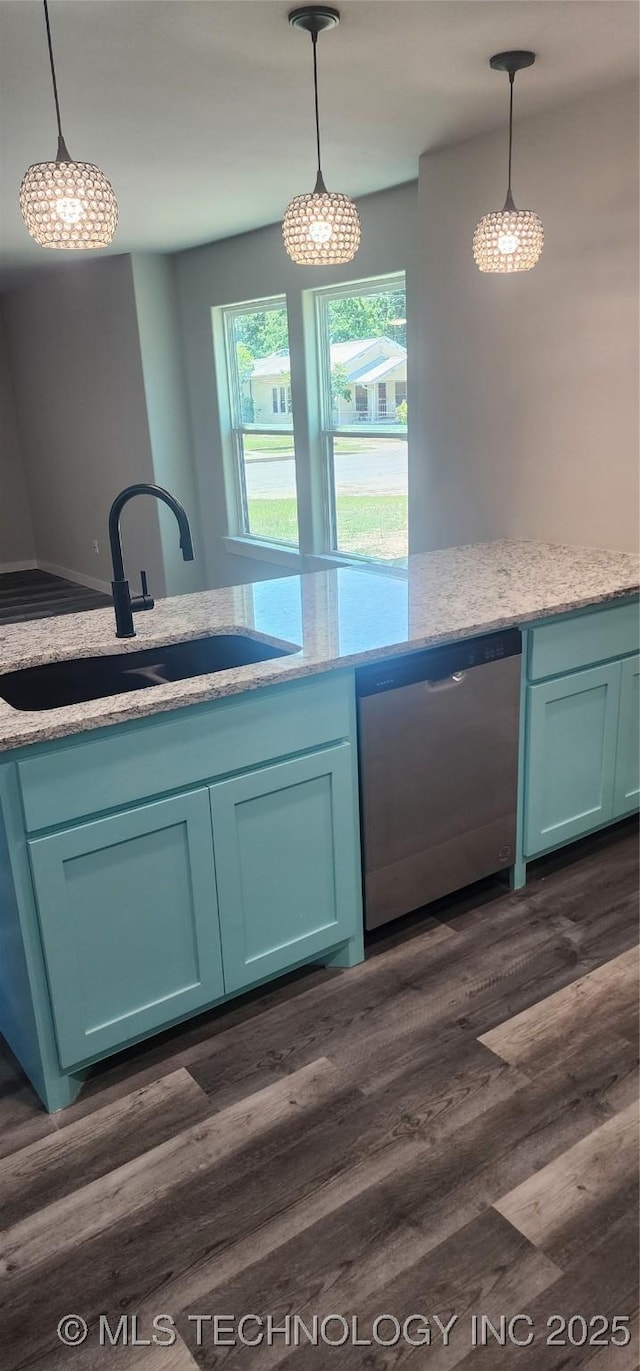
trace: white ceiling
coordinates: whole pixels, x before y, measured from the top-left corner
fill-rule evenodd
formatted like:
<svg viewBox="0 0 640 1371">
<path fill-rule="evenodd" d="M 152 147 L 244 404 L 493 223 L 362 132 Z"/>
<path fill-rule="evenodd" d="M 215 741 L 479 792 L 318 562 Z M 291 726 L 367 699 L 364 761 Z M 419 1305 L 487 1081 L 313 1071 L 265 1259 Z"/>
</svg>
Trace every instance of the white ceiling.
<svg viewBox="0 0 640 1371">
<path fill-rule="evenodd" d="M 289 4 L 274 0 L 51 0 L 50 11 L 65 134 L 72 157 L 98 162 L 113 182 L 120 205 L 120 224 L 111 250 L 173 250 L 248 230 L 279 219 L 290 197 L 314 185 L 314 144 L 310 39 L 287 24 Z M 339 28 L 319 37 L 319 69 L 325 176 L 328 186 L 357 196 L 414 178 L 420 152 L 498 126 L 507 115 L 507 81 L 487 67 L 491 53 L 522 46 L 537 52 L 537 65 L 516 81 L 516 119 L 634 75 L 638 69 L 638 6 L 628 0 L 338 0 L 343 19 Z M 0 267 L 50 265 L 54 257 L 31 242 L 19 216 L 16 192 L 27 164 L 55 156 L 56 136 L 41 0 L 0 0 Z"/>
</svg>

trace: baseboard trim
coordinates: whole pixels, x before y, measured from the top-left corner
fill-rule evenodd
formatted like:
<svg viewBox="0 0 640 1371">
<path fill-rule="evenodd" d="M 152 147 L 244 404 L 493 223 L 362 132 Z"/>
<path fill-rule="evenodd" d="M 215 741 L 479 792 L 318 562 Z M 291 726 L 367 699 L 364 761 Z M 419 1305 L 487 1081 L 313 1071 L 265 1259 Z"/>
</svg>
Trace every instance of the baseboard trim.
<svg viewBox="0 0 640 1371">
<path fill-rule="evenodd" d="M 35 559 L 24 560 L 5 563 L 0 564 L 0 574 L 37 569 L 39 565 Z"/>
<path fill-rule="evenodd" d="M 110 596 L 112 591 L 110 583 L 46 561 L 39 559 L 30 565 L 50 574 L 87 587 Z"/>
</svg>

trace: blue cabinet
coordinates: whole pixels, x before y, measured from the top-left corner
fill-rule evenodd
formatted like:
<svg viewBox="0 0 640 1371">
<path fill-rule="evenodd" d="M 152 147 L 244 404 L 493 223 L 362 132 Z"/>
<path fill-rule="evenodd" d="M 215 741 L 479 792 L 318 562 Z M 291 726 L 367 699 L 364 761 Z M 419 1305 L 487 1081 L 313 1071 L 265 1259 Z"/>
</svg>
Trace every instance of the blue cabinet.
<svg viewBox="0 0 640 1371">
<path fill-rule="evenodd" d="M 636 597 L 600 608 L 530 626 L 523 632 L 523 713 L 517 858 L 511 882 L 517 887 L 525 884 L 527 860 L 598 830 L 637 809 L 640 796 L 639 767 L 639 643 L 640 619 Z"/>
<path fill-rule="evenodd" d="M 620 818 L 638 808 L 640 792 L 640 656 L 625 659 L 621 664 L 621 684 L 613 811 L 614 818 Z"/>
<path fill-rule="evenodd" d="M 0 1028 L 49 1110 L 65 1106 L 76 1096 L 89 1064 L 305 961 L 348 967 L 363 959 L 354 680 L 350 671 L 293 682 L 20 751 L 0 763 L 0 947 Z"/>
<path fill-rule="evenodd" d="M 526 780 L 524 854 L 529 857 L 577 837 L 612 820 L 614 811 L 614 783 L 616 772 L 620 687 L 622 663 L 614 662 L 531 686 L 527 688 Z"/>
<path fill-rule="evenodd" d="M 218 888 L 225 989 L 230 993 L 273 975 L 361 933 L 360 898 L 360 870 L 352 750 L 347 742 L 216 783 L 210 790 Z"/>
<path fill-rule="evenodd" d="M 173 798 L 168 798 L 28 841 L 60 1065 L 67 1068 L 104 1054 L 188 1014 L 224 995 L 208 792 L 207 787 Z"/>
</svg>

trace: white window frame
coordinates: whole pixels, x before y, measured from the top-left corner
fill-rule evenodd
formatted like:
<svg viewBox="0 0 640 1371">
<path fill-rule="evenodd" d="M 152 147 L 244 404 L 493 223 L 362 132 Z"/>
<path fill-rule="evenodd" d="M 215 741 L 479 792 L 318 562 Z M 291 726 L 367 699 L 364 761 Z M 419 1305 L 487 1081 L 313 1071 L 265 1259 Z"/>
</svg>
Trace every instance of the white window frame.
<svg viewBox="0 0 640 1371">
<path fill-rule="evenodd" d="M 394 273 L 317 289 L 307 288 L 290 296 L 265 297 L 217 307 L 213 311 L 214 353 L 218 388 L 227 510 L 226 551 L 273 563 L 297 570 L 352 564 L 403 577 L 407 568 L 337 549 L 333 439 L 341 437 L 407 438 L 407 426 L 376 421 L 368 413 L 355 415 L 353 426 L 335 427 L 331 412 L 330 353 L 323 339 L 321 320 L 329 300 L 407 289 L 405 272 Z M 268 539 L 250 531 L 245 469 L 244 440 L 247 435 L 271 436 L 275 433 L 291 437 L 295 455 L 298 543 Z M 274 423 L 251 423 L 243 420 L 239 373 L 235 361 L 235 340 L 233 322 L 237 316 L 272 309 L 286 310 L 292 374 L 285 383 L 285 410 L 281 410 L 281 382 L 271 387 L 266 404 Z M 387 404 L 394 405 L 394 395 L 387 382 Z M 277 410 L 273 410 L 273 391 L 277 393 Z M 292 406 L 292 380 L 296 411 Z"/>
<path fill-rule="evenodd" d="M 272 539 L 251 532 L 246 486 L 244 440 L 246 436 L 271 436 L 275 433 L 291 437 L 295 454 L 295 436 L 290 395 L 290 384 L 271 386 L 271 414 L 289 413 L 292 417 L 291 424 L 262 425 L 245 421 L 242 415 L 242 397 L 235 351 L 234 321 L 238 316 L 283 309 L 287 315 L 287 329 L 290 352 L 290 333 L 286 296 L 276 296 L 244 302 L 221 308 L 225 355 L 225 371 L 229 401 L 230 435 L 234 487 L 232 504 L 235 511 L 234 527 L 229 527 L 228 542 L 238 541 L 245 545 L 265 546 L 282 551 L 283 555 L 299 556 L 299 543 Z M 273 407 L 276 396 L 278 408 Z M 281 408 L 283 394 L 285 408 Z"/>
<path fill-rule="evenodd" d="M 408 436 L 407 425 L 387 425 L 361 418 L 354 425 L 342 426 L 333 423 L 330 357 L 329 322 L 329 306 L 332 301 L 346 298 L 350 299 L 360 295 L 369 297 L 377 293 L 385 294 L 395 290 L 404 290 L 406 299 L 406 274 L 403 272 L 356 282 L 347 282 L 341 286 L 317 289 L 314 293 L 318 369 L 320 432 L 323 466 L 323 485 L 325 505 L 325 525 L 330 543 L 326 550 L 327 555 L 365 565 L 385 567 L 384 561 L 339 550 L 335 494 L 334 439 L 341 437 L 363 437 L 369 434 L 381 440 Z"/>
</svg>

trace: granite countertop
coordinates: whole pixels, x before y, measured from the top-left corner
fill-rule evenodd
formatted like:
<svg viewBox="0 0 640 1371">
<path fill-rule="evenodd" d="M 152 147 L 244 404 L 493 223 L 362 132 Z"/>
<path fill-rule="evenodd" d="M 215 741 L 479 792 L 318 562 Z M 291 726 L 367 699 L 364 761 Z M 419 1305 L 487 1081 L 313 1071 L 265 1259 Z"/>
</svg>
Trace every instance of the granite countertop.
<svg viewBox="0 0 640 1371">
<path fill-rule="evenodd" d="M 639 591 L 639 561 L 632 555 L 606 550 L 507 540 L 446 549 L 411 556 L 406 576 L 358 568 L 341 568 L 160 600 L 152 612 L 135 615 L 136 638 L 117 640 L 111 608 L 0 627 L 0 673 L 63 659 L 130 652 L 214 633 L 242 633 L 280 645 L 296 645 L 292 655 L 155 687 L 47 711 L 18 711 L 0 699 L 0 751 L 55 739 L 377 658 L 456 640 L 611 601 Z"/>
</svg>

